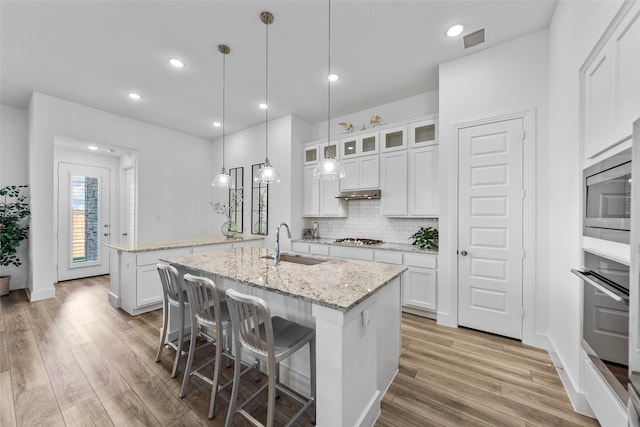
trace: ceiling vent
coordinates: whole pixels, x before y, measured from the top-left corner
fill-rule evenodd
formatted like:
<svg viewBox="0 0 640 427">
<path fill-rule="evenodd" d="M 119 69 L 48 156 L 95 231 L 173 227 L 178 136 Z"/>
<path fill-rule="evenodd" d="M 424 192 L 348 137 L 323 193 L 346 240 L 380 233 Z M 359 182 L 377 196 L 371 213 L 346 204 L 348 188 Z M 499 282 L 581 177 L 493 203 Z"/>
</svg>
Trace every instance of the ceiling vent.
<svg viewBox="0 0 640 427">
<path fill-rule="evenodd" d="M 465 49 L 468 49 L 483 43 L 485 42 L 485 32 L 483 28 L 474 32 L 468 34 L 463 37 L 463 44 Z"/>
</svg>

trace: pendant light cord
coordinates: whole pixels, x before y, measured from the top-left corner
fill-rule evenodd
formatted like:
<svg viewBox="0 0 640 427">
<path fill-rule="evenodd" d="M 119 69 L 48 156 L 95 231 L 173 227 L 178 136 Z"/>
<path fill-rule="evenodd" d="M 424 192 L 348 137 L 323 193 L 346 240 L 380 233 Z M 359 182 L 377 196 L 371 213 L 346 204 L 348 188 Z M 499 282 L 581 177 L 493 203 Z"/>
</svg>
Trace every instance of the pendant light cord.
<svg viewBox="0 0 640 427">
<path fill-rule="evenodd" d="M 328 73 L 327 77 L 328 87 L 328 92 L 327 115 L 327 148 L 330 143 L 330 129 L 331 107 L 331 82 L 328 77 L 331 75 L 331 0 L 329 0 L 328 3 Z"/>
<path fill-rule="evenodd" d="M 222 166 L 223 172 L 226 172 L 225 165 L 225 117 L 226 83 L 226 55 L 227 54 L 223 53 L 223 76 L 222 105 L 222 156 L 223 164 Z"/>
<path fill-rule="evenodd" d="M 269 54 L 269 25 L 267 22 L 266 27 L 266 35 L 265 42 L 266 40 L 265 57 L 265 102 L 266 106 L 265 113 L 265 148 L 266 162 L 264 163 L 269 163 L 268 158 L 268 113 L 269 109 L 268 94 L 268 72 L 269 60 L 268 62 Z"/>
</svg>

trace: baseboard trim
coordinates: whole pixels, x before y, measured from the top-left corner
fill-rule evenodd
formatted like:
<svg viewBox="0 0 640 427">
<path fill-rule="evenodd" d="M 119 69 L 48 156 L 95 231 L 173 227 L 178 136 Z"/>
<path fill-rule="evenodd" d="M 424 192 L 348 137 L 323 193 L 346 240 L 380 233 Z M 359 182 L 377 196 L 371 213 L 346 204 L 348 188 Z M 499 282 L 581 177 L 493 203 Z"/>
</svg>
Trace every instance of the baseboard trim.
<svg viewBox="0 0 640 427">
<path fill-rule="evenodd" d="M 565 371 L 562 363 L 551 341 L 547 339 L 548 345 L 548 352 L 552 360 L 563 385 L 575 412 L 595 419 L 595 415 L 587 401 L 585 394 L 577 391 L 569 376 Z"/>
<path fill-rule="evenodd" d="M 52 286 L 48 289 L 33 291 L 29 288 L 25 288 L 28 297 L 31 302 L 36 301 L 55 298 L 55 288 Z"/>
<path fill-rule="evenodd" d="M 457 327 L 457 325 L 450 324 L 450 317 L 448 313 L 438 312 L 437 313 L 436 318 L 438 326 L 439 325 L 447 326 L 450 327 Z"/>
<path fill-rule="evenodd" d="M 109 291 L 108 296 L 108 300 L 111 306 L 115 308 L 120 308 L 120 297 L 112 292 L 113 291 Z"/>
</svg>

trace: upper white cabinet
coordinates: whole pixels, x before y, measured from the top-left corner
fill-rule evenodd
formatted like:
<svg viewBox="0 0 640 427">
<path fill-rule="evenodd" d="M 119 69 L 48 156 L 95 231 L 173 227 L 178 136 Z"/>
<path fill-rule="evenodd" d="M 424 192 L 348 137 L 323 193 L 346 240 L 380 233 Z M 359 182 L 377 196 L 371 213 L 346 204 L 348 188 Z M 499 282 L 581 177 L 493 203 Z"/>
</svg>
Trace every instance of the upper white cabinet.
<svg viewBox="0 0 640 427">
<path fill-rule="evenodd" d="M 373 132 L 354 136 L 340 140 L 339 144 L 340 146 L 340 159 L 346 159 L 366 155 L 378 154 L 379 150 L 379 144 L 378 140 L 379 136 L 379 132 Z"/>
<path fill-rule="evenodd" d="M 411 124 L 408 127 L 408 143 L 410 148 L 414 148 L 432 145 L 438 143 L 437 130 L 437 118 L 432 118 L 427 120 Z"/>
<path fill-rule="evenodd" d="M 640 116 L 640 53 L 640 2 L 631 2 L 623 5 L 620 13 L 614 21 L 615 23 L 596 46 L 582 68 L 583 72 L 585 156 L 591 158 L 630 136 L 633 121 Z"/>
<path fill-rule="evenodd" d="M 400 126 L 383 130 L 379 132 L 382 148 L 382 152 L 396 151 L 406 149 L 407 145 L 407 126 Z"/>
<path fill-rule="evenodd" d="M 315 166 L 305 166 L 303 170 L 303 193 L 302 197 L 303 203 L 303 216 L 314 217 L 343 217 L 347 216 L 347 202 L 334 198 L 340 192 L 340 180 L 322 180 L 315 178 L 313 174 Z"/>
<path fill-rule="evenodd" d="M 349 190 L 370 189 L 377 189 L 380 185 L 379 175 L 380 163 L 378 154 L 364 157 L 344 159 L 341 161 L 345 170 L 345 177 L 342 181 L 340 187 L 341 191 Z"/>
<path fill-rule="evenodd" d="M 305 165 L 316 164 L 319 160 L 319 147 L 316 143 L 315 145 L 306 146 L 304 150 L 303 160 L 303 164 Z"/>
<path fill-rule="evenodd" d="M 381 211 L 382 215 L 391 216 L 406 216 L 408 212 L 407 208 L 408 196 L 408 187 L 407 154 L 407 150 L 383 154 L 381 157 L 382 170 L 381 177 Z"/>
<path fill-rule="evenodd" d="M 438 163 L 439 149 L 438 145 L 433 145 L 422 148 L 408 151 L 408 216 L 437 216 L 439 204 L 438 169 Z"/>
</svg>

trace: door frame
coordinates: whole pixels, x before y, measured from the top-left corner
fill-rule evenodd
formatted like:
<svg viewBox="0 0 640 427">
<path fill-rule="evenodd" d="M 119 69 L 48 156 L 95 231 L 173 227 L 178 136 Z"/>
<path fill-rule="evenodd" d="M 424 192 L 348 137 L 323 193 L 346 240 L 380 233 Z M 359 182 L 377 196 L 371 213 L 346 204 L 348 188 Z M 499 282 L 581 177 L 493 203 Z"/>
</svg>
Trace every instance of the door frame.
<svg viewBox="0 0 640 427">
<path fill-rule="evenodd" d="M 523 209 L 523 244 L 525 253 L 523 260 L 523 321 L 522 342 L 527 344 L 546 347 L 546 343 L 542 335 L 536 336 L 535 326 L 536 322 L 536 226 L 536 131 L 536 107 L 531 107 L 507 113 L 452 123 L 456 137 L 451 146 L 451 186 L 454 197 L 450 198 L 450 210 L 455 216 L 451 223 L 451 233 L 450 240 L 452 252 L 449 275 L 451 279 L 449 288 L 450 320 L 457 328 L 458 324 L 458 257 L 456 252 L 458 248 L 459 208 L 459 133 L 461 129 L 513 119 L 522 119 L 524 132 L 523 163 L 524 170 L 523 181 L 525 194 Z"/>
<path fill-rule="evenodd" d="M 67 150 L 61 155 L 57 149 L 54 152 L 54 187 L 53 191 L 54 233 L 55 240 L 53 244 L 54 265 L 56 281 L 58 280 L 58 267 L 59 259 L 58 246 L 59 232 L 58 228 L 59 220 L 59 211 L 58 207 L 59 199 L 59 176 L 58 171 L 60 163 L 69 163 L 84 166 L 91 166 L 109 169 L 110 191 L 109 201 L 110 205 L 109 212 L 109 218 L 112 231 L 119 228 L 116 206 L 117 206 L 116 190 L 117 181 L 116 172 L 118 163 L 117 159 L 102 155 L 95 155 L 84 153 L 80 151 L 75 152 Z M 109 270 L 111 272 L 111 264 L 108 260 Z M 69 140 L 68 138 L 60 137 L 62 139 Z M 107 251 L 107 256 L 110 256 L 109 251 Z M 85 145 L 92 143 L 86 142 Z"/>
</svg>

